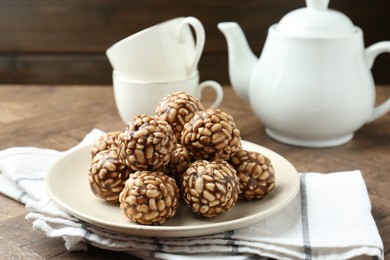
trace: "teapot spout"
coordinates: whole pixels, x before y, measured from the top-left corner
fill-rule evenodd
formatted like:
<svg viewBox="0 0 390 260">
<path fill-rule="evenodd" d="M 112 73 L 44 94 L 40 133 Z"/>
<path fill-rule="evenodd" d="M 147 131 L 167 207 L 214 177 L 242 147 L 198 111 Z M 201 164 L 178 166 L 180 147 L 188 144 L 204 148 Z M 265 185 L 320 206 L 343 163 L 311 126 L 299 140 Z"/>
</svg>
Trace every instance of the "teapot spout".
<svg viewBox="0 0 390 260">
<path fill-rule="evenodd" d="M 229 75 L 231 84 L 235 91 L 243 100 L 248 101 L 249 99 L 249 88 L 252 72 L 258 60 L 254 53 L 250 49 L 249 45 L 241 28 L 237 23 L 233 22 L 224 22 L 218 24 L 218 28 L 224 35 L 227 41 L 229 61 Z"/>
</svg>

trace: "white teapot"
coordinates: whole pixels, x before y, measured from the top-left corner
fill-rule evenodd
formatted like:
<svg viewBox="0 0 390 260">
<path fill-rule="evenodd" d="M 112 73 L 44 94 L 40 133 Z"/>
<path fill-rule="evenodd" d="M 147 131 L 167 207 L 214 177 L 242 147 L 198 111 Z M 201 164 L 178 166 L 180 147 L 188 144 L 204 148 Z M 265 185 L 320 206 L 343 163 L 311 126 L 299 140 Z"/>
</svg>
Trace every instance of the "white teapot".
<svg viewBox="0 0 390 260">
<path fill-rule="evenodd" d="M 354 25 L 347 16 L 337 11 L 328 9 L 329 0 L 306 0 L 307 7 L 292 11 L 282 18 L 279 23 L 271 26 L 262 52 L 259 59 L 252 53 L 241 29 L 237 23 L 229 22 L 217 24 L 227 40 L 229 57 L 229 73 L 232 86 L 240 97 L 249 102 L 255 114 L 266 127 L 266 133 L 274 139 L 289 144 L 308 147 L 329 147 L 343 144 L 352 139 L 353 133 L 363 125 L 376 119 L 390 111 L 390 98 L 375 108 L 375 84 L 370 70 L 377 55 L 383 52 L 390 52 L 390 41 L 379 42 L 367 48 L 364 47 L 362 30 Z"/>
</svg>

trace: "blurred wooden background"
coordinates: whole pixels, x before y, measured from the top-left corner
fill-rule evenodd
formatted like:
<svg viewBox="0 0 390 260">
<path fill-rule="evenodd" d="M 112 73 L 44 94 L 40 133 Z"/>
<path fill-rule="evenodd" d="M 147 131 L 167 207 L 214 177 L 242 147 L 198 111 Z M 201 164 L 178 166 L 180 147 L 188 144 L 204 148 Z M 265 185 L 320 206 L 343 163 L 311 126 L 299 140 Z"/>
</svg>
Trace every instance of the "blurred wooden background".
<svg viewBox="0 0 390 260">
<path fill-rule="evenodd" d="M 268 28 L 271 24 L 276 23 L 288 12 L 306 5 L 303 0 L 149 0 L 136 1 L 125 0 L 0 0 L 0 83 L 35 84 L 111 84 L 111 67 L 105 55 L 105 50 L 116 41 L 150 26 L 168 19 L 180 16 L 194 16 L 201 20 L 206 30 L 206 44 L 199 68 L 202 80 L 212 79 L 228 85 L 227 53 L 225 39 L 216 27 L 218 23 L 224 21 L 236 21 L 242 26 L 255 53 L 259 54 L 265 40 Z M 338 10 L 349 16 L 354 23 L 363 29 L 366 46 L 382 40 L 390 40 L 390 0 L 332 0 L 329 7 Z M 378 84 L 390 83 L 390 54 L 383 54 L 377 59 L 373 69 L 375 80 Z"/>
</svg>

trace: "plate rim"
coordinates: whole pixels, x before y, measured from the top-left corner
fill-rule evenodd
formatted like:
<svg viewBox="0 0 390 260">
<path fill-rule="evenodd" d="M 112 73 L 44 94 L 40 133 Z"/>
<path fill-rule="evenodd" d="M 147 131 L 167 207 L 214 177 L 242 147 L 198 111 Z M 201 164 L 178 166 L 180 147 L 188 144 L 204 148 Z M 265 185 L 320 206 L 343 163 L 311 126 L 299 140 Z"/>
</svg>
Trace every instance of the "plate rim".
<svg viewBox="0 0 390 260">
<path fill-rule="evenodd" d="M 300 189 L 300 184 L 298 172 L 292 164 L 284 157 L 270 149 L 252 142 L 241 140 L 241 141 L 245 150 L 254 150 L 245 148 L 247 146 L 259 147 L 263 150 L 285 161 L 294 172 L 295 178 L 295 183 L 290 192 L 291 193 L 289 197 L 281 202 L 256 213 L 236 219 L 234 219 L 218 222 L 207 223 L 200 225 L 172 226 L 165 225 L 141 225 L 130 222 L 132 226 L 127 226 L 120 223 L 114 223 L 111 221 L 104 221 L 100 220 L 94 216 L 88 216 L 84 213 L 77 212 L 67 205 L 57 196 L 56 192 L 51 189 L 49 181 L 55 174 L 55 170 L 61 162 L 63 162 L 66 158 L 91 147 L 91 143 L 81 144 L 66 151 L 54 162 L 44 176 L 44 186 L 51 199 L 62 209 L 69 214 L 87 223 L 109 230 L 126 234 L 146 236 L 150 236 L 150 234 L 143 234 L 145 233 L 154 232 L 159 233 L 157 236 L 164 237 L 181 237 L 186 236 L 181 233 L 192 231 L 192 236 L 208 235 L 244 227 L 258 222 L 276 213 L 291 203 L 291 202 L 297 195 Z M 215 232 L 210 230 L 221 228 L 223 230 Z M 233 226 L 234 224 L 234 228 L 224 228 L 223 227 Z M 159 232 L 164 232 L 161 235 Z"/>
</svg>

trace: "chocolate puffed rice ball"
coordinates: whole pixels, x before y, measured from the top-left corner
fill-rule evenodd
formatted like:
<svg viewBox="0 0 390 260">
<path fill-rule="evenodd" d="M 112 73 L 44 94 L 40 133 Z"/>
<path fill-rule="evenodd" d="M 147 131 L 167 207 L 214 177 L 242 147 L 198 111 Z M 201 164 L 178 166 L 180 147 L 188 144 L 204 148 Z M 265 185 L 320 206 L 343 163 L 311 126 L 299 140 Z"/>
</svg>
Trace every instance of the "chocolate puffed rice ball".
<svg viewBox="0 0 390 260">
<path fill-rule="evenodd" d="M 117 202 L 119 197 L 120 192 L 124 189 L 125 183 L 132 171 L 121 162 L 118 158 L 116 150 L 111 149 L 109 150 L 104 150 L 96 154 L 92 159 L 89 169 L 88 179 L 92 192 L 98 197 L 110 202 Z"/>
<path fill-rule="evenodd" d="M 174 216 L 180 200 L 180 193 L 175 181 L 173 178 L 166 175 L 161 172 L 143 171 L 138 171 L 133 173 L 126 182 L 125 187 L 121 193 L 119 198 L 121 211 L 131 220 L 139 224 L 152 225 L 150 224 L 157 225 L 165 223 L 170 218 Z"/>
<path fill-rule="evenodd" d="M 160 119 L 168 122 L 171 126 L 175 136 L 180 144 L 181 138 L 181 133 L 183 129 L 185 124 L 190 121 L 196 112 L 205 110 L 202 104 L 197 98 L 190 95 L 185 92 L 175 92 L 164 97 L 157 107 L 155 112 L 155 116 Z"/>
<path fill-rule="evenodd" d="M 232 116 L 218 109 L 207 109 L 209 110 L 197 112 L 193 118 L 189 122 L 185 124 L 182 134 L 181 144 L 190 151 L 191 156 L 197 159 L 202 159 L 213 160 L 217 159 L 228 160 L 235 151 L 238 150 L 241 145 L 241 141 L 240 132 L 235 123 Z"/>
<path fill-rule="evenodd" d="M 235 204 L 237 202 L 240 190 L 238 177 L 237 177 L 235 169 L 225 161 L 220 160 L 211 162 L 204 160 L 197 160 L 189 166 L 183 176 L 182 188 L 182 195 L 187 205 L 196 213 L 209 218 L 217 216 L 231 209 Z"/>
<path fill-rule="evenodd" d="M 118 135 L 122 132 L 120 131 L 114 131 L 112 132 L 108 132 L 101 135 L 93 144 L 90 151 L 91 153 L 91 157 L 95 156 L 98 153 L 105 150 L 109 150 L 111 148 L 117 149 L 118 145 Z"/>
<path fill-rule="evenodd" d="M 175 178 L 175 179 L 177 183 L 181 183 L 182 179 L 182 176 L 189 166 L 193 161 L 187 149 L 184 148 L 181 144 L 177 144 L 172 154 L 169 162 L 165 169 L 162 171 L 165 173 Z"/>
<path fill-rule="evenodd" d="M 242 150 L 235 152 L 229 162 L 236 169 L 239 180 L 241 192 L 239 196 L 240 199 L 245 199 L 249 200 L 254 199 L 261 199 L 273 190 L 275 186 L 275 172 L 271 162 L 269 158 L 257 152 Z"/>
<path fill-rule="evenodd" d="M 126 165 L 134 170 L 159 170 L 168 164 L 172 153 L 176 146 L 176 139 L 170 126 L 166 121 L 157 119 L 153 117 L 143 114 L 144 115 L 135 116 L 128 124 L 125 130 L 120 134 L 118 139 L 119 147 L 119 157 L 124 163 Z"/>
</svg>

